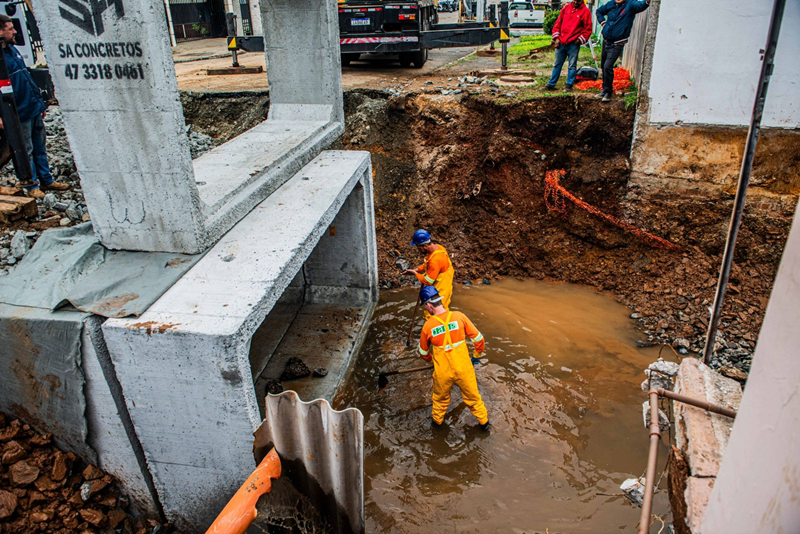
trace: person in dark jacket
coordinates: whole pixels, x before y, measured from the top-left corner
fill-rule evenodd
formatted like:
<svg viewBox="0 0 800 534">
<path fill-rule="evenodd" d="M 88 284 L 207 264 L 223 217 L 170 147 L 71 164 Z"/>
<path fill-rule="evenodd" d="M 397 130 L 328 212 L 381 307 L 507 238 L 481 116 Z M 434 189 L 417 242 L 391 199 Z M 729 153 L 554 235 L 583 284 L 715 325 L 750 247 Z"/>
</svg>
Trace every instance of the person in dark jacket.
<svg viewBox="0 0 800 534">
<path fill-rule="evenodd" d="M 609 102 L 613 92 L 614 70 L 614 64 L 622 53 L 623 49 L 629 38 L 636 14 L 645 11 L 649 6 L 649 0 L 612 0 L 596 9 L 597 19 L 602 28 L 603 43 L 601 61 L 603 72 L 603 88 L 599 96 L 603 102 Z"/>
<path fill-rule="evenodd" d="M 554 67 L 550 79 L 544 89 L 553 90 L 560 76 L 564 61 L 569 57 L 568 73 L 564 91 L 571 91 L 576 77 L 578 56 L 580 48 L 590 37 L 592 30 L 591 13 L 582 0 L 574 0 L 562 8 L 552 30 L 552 43 L 556 50 Z"/>
<path fill-rule="evenodd" d="M 41 96 L 41 92 L 29 72 L 19 51 L 14 47 L 16 31 L 10 18 L 0 13 L 0 36 L 4 55 L 17 107 L 18 114 L 28 154 L 31 161 L 31 168 L 35 185 L 27 189 L 29 195 L 38 198 L 44 198 L 43 190 L 63 191 L 69 189 L 69 185 L 56 182 L 51 173 L 46 152 L 46 136 L 43 118 L 46 114 L 46 105 Z"/>
</svg>

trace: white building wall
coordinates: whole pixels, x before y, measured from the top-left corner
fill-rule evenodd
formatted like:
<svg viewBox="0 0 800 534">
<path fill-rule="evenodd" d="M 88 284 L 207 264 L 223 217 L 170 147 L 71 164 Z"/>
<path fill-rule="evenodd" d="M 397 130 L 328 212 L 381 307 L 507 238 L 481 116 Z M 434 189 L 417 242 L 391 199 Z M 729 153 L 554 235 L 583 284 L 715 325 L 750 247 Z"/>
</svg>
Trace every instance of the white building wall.
<svg viewBox="0 0 800 534">
<path fill-rule="evenodd" d="M 703 522 L 702 534 L 748 533 L 795 533 L 800 531 L 800 359 L 797 354 L 800 340 L 800 220 L 795 218 L 777 275 L 760 334 L 751 370 L 736 420 Z"/>
<path fill-rule="evenodd" d="M 676 122 L 717 125 L 749 125 L 761 63 L 760 50 L 765 47 L 773 2 L 745 0 L 669 0 L 661 3 L 649 94 L 651 101 L 649 122 L 671 124 Z M 800 128 L 800 79 L 797 69 L 800 53 L 800 1 L 788 0 L 778 44 L 774 73 L 770 83 L 762 126 L 789 128 Z"/>
</svg>

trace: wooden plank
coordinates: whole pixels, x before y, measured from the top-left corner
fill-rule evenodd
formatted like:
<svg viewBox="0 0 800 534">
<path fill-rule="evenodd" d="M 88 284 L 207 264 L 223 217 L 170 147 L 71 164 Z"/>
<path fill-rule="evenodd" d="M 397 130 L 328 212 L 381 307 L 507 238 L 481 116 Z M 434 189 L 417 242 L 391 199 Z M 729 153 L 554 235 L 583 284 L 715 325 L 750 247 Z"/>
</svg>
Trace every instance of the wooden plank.
<svg viewBox="0 0 800 534">
<path fill-rule="evenodd" d="M 4 186 L 0 186 L 0 195 L 9 196 L 24 196 L 25 194 L 24 190 L 21 188 L 12 187 Z"/>
<path fill-rule="evenodd" d="M 11 196 L 0 194 L 0 223 L 9 223 L 21 219 L 32 219 L 38 217 L 38 208 L 36 204 L 35 199 L 26 197 L 16 196 Z"/>
</svg>

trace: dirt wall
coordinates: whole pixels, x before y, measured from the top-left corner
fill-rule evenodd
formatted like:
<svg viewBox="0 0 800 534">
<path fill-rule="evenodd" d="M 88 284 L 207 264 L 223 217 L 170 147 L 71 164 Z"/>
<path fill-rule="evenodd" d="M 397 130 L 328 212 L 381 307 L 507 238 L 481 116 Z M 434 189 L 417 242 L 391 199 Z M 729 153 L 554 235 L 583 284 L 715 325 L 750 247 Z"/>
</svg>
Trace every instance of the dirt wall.
<svg viewBox="0 0 800 534">
<path fill-rule="evenodd" d="M 706 199 L 735 194 L 748 130 L 744 127 L 723 127 L 688 125 L 647 125 L 633 144 L 631 186 L 641 189 L 643 193 L 655 196 L 671 195 L 699 199 Z M 770 128 L 761 130 L 754 161 L 748 195 L 751 205 L 760 211 L 771 211 L 790 216 L 794 211 L 800 189 L 800 131 Z"/>
<path fill-rule="evenodd" d="M 730 214 L 732 196 L 723 193 L 698 199 L 678 195 L 646 196 L 630 179 L 630 152 L 634 115 L 621 102 L 607 106 L 589 98 L 566 96 L 509 104 L 476 96 L 405 95 L 400 97 L 373 91 L 345 92 L 347 128 L 337 148 L 369 150 L 373 156 L 380 278 L 383 288 L 413 283 L 400 275 L 394 261 L 400 254 L 415 262 L 421 259 L 407 244 L 415 228 L 425 227 L 450 251 L 459 281 L 506 276 L 528 276 L 589 285 L 614 292 L 620 301 L 629 305 L 642 325 L 642 344 L 667 343 L 684 353 L 701 351 Z M 748 209 L 741 229 L 731 284 L 722 320 L 718 366 L 747 370 L 790 221 L 789 216 Z M 565 215 L 549 210 L 545 202 L 545 171 L 566 169 L 562 184 L 575 196 L 602 211 L 681 246 L 677 252 L 654 248 L 640 238 L 567 201 Z"/>
</svg>

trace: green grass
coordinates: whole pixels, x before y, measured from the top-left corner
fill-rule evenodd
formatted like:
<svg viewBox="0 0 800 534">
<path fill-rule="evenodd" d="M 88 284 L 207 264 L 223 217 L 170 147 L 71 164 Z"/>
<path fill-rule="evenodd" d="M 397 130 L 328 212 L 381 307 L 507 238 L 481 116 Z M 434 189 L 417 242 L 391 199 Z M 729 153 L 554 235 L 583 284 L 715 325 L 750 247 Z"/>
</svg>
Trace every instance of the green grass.
<svg viewBox="0 0 800 534">
<path fill-rule="evenodd" d="M 509 63 L 515 63 L 523 67 L 545 68 L 546 67 L 552 68 L 555 60 L 555 50 L 549 50 L 541 52 L 533 58 L 520 60 L 519 58 L 526 55 L 533 49 L 545 47 L 551 43 L 552 38 L 547 35 L 538 35 L 534 36 L 522 36 L 519 42 L 510 46 L 508 51 Z M 593 66 L 592 55 L 588 47 L 581 47 L 578 57 L 578 66 Z"/>
<path fill-rule="evenodd" d="M 637 85 L 633 79 L 634 84 L 624 95 L 625 108 L 626 110 L 630 109 L 635 106 L 638 100 L 638 92 Z"/>
<path fill-rule="evenodd" d="M 537 35 L 535 36 L 522 36 L 519 42 L 509 47 L 508 54 L 511 57 L 517 57 L 528 54 L 532 48 L 533 49 L 543 47 L 549 45 L 552 39 L 550 35 Z"/>
</svg>

